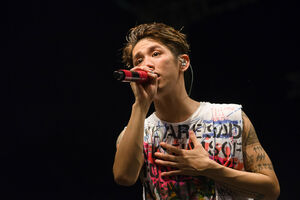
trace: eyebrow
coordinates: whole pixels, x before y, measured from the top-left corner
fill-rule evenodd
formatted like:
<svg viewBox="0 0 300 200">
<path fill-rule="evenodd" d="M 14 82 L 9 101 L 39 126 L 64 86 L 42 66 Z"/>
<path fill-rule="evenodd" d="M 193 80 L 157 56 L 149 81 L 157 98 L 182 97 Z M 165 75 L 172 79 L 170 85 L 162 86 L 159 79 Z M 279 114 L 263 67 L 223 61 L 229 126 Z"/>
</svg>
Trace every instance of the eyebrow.
<svg viewBox="0 0 300 200">
<path fill-rule="evenodd" d="M 162 46 L 157 45 L 153 45 L 152 47 L 151 45 L 147 52 L 148 53 L 153 51 L 157 48 L 163 49 L 160 47 Z M 140 57 L 141 53 L 140 51 L 138 52 L 137 52 L 133 58 L 133 60 L 139 57 Z"/>
</svg>

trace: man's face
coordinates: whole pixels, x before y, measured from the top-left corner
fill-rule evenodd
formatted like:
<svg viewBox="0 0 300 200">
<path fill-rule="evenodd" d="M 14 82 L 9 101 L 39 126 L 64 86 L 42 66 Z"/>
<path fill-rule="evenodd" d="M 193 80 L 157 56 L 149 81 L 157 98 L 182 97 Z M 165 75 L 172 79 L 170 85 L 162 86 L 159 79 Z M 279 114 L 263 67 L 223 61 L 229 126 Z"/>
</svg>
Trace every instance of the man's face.
<svg viewBox="0 0 300 200">
<path fill-rule="evenodd" d="M 160 43 L 153 39 L 148 38 L 144 38 L 137 43 L 132 52 L 133 63 L 134 67 L 138 66 L 141 67 L 145 67 L 151 68 L 154 72 L 158 74 L 158 91 L 164 91 L 167 85 L 168 89 L 178 82 L 179 74 L 179 63 L 177 58 L 175 58 L 171 51 L 164 45 Z"/>
</svg>

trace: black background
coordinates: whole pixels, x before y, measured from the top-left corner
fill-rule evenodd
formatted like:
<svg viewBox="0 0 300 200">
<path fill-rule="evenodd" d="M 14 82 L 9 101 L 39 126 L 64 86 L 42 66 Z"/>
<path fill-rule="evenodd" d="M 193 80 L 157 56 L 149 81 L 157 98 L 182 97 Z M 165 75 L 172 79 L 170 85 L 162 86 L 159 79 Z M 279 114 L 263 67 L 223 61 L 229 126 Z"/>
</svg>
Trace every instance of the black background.
<svg viewBox="0 0 300 200">
<path fill-rule="evenodd" d="M 297 22 L 297 6 L 287 2 L 254 0 L 239 6 L 217 12 L 205 12 L 196 6 L 192 7 L 173 1 L 129 1 L 116 0 L 108 2 L 102 1 L 39 1 L 34 1 L 10 1 L 5 3 L 5 21 L 1 24 L 4 31 L 2 38 L 2 76 L 2 124 L 0 143 L 1 154 L 0 195 L 2 199 L 141 199 L 142 189 L 139 182 L 130 188 L 119 186 L 114 183 L 112 172 L 116 138 L 127 122 L 134 101 L 129 85 L 117 82 L 112 79 L 112 71 L 124 67 L 121 63 L 121 51 L 127 31 L 136 24 L 153 21 L 164 22 L 178 29 L 184 26 L 183 32 L 187 34 L 191 47 L 191 58 L 195 75 L 192 97 L 199 101 L 208 101 L 218 103 L 238 103 L 243 105 L 244 110 L 253 123 L 263 146 L 271 158 L 281 186 L 281 199 L 295 199 L 297 195 L 297 174 L 299 121 L 300 79 Z M 129 3 L 137 6 L 133 8 Z"/>
</svg>

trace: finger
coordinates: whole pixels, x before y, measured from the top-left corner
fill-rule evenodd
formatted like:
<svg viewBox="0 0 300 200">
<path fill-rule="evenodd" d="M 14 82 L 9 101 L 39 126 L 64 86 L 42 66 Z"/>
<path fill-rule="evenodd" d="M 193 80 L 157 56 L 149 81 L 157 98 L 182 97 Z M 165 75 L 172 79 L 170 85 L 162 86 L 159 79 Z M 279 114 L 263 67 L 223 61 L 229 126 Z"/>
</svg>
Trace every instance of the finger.
<svg viewBox="0 0 300 200">
<path fill-rule="evenodd" d="M 195 147 L 199 145 L 201 145 L 201 144 L 197 139 L 196 135 L 195 135 L 194 131 L 190 130 L 189 133 L 190 139 L 194 146 Z"/>
<path fill-rule="evenodd" d="M 170 161 L 160 160 L 161 159 L 156 159 L 155 162 L 156 164 L 168 167 L 177 168 L 178 168 L 178 163 Z"/>
<path fill-rule="evenodd" d="M 147 74 L 150 80 L 152 81 L 156 81 L 156 79 L 157 79 L 159 75 L 155 72 L 154 73 L 153 69 L 146 66 L 138 66 L 133 68 L 129 71 L 143 71 L 147 72 Z"/>
<path fill-rule="evenodd" d="M 172 176 L 179 175 L 183 175 L 183 171 L 181 170 L 172 170 L 174 171 L 163 172 L 162 171 L 161 176 Z"/>
<path fill-rule="evenodd" d="M 153 69 L 146 66 L 137 66 L 133 68 L 132 67 L 131 71 L 139 71 L 140 70 L 148 72 L 153 73 Z"/>
<path fill-rule="evenodd" d="M 136 93 L 137 88 L 135 87 L 137 87 L 135 82 L 130 82 L 130 85 L 134 93 Z"/>
<path fill-rule="evenodd" d="M 142 85 L 135 82 L 130 82 L 131 87 L 134 94 L 136 98 L 143 96 L 146 96 L 147 95 L 145 91 L 144 90 L 143 86 Z"/>
<path fill-rule="evenodd" d="M 154 154 L 157 159 L 159 159 L 167 161 L 171 161 L 175 162 L 177 161 L 177 157 L 173 155 L 160 153 L 161 152 L 155 152 L 155 154 Z"/>
<path fill-rule="evenodd" d="M 132 68 L 131 67 L 130 71 L 134 71 L 143 70 L 142 67 L 137 66 Z"/>
<path fill-rule="evenodd" d="M 163 148 L 167 150 L 168 154 L 169 152 L 174 153 L 178 155 L 182 155 L 182 150 L 177 148 L 177 147 L 170 145 L 164 142 L 161 142 L 160 144 Z"/>
<path fill-rule="evenodd" d="M 141 86 L 136 82 L 130 82 L 131 87 L 134 93 L 136 94 L 139 89 L 141 92 Z"/>
<path fill-rule="evenodd" d="M 155 72 L 151 71 L 152 72 L 147 72 L 148 76 L 152 78 L 153 79 L 157 78 L 158 76 Z"/>
</svg>

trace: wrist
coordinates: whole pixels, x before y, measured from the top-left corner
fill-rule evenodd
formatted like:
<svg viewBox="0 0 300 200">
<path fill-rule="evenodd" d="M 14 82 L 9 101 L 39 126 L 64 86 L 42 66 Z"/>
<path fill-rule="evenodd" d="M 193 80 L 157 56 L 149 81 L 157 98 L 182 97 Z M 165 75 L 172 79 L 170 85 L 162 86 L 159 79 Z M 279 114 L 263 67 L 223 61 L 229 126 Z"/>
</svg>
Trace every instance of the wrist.
<svg viewBox="0 0 300 200">
<path fill-rule="evenodd" d="M 219 176 L 221 172 L 224 167 L 224 166 L 221 165 L 213 160 L 210 159 L 209 166 L 209 168 L 205 171 L 205 175 L 209 178 L 214 179 L 218 176 Z"/>
<path fill-rule="evenodd" d="M 151 106 L 146 103 L 143 103 L 139 101 L 135 101 L 135 102 L 132 107 L 133 110 L 138 112 L 145 116 L 146 116 L 150 107 Z"/>
</svg>

